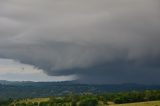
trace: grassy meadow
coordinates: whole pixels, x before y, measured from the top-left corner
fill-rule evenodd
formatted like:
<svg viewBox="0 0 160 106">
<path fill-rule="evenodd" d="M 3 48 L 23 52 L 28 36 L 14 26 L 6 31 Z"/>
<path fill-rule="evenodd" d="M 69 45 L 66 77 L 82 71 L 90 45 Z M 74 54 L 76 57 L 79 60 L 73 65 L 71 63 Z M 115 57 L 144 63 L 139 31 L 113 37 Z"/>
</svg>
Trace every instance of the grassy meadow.
<svg viewBox="0 0 160 106">
<path fill-rule="evenodd" d="M 151 101 L 143 102 L 131 103 L 117 104 L 116 104 L 112 102 L 108 102 L 108 105 L 103 103 L 103 101 L 99 101 L 97 106 L 160 106 L 160 101 Z M 16 106 L 16 104 L 20 104 L 24 103 L 28 104 L 29 103 L 33 103 L 38 102 L 36 103 L 44 102 L 48 102 L 49 100 L 49 98 L 35 98 L 31 99 L 24 99 L 14 102 L 13 102 L 11 106 Z M 71 106 L 71 103 L 67 103 L 69 104 L 65 106 Z"/>
<path fill-rule="evenodd" d="M 147 102 L 143 102 L 133 103 L 119 104 L 114 104 L 108 106 L 160 106 L 160 101 L 149 101 Z"/>
</svg>

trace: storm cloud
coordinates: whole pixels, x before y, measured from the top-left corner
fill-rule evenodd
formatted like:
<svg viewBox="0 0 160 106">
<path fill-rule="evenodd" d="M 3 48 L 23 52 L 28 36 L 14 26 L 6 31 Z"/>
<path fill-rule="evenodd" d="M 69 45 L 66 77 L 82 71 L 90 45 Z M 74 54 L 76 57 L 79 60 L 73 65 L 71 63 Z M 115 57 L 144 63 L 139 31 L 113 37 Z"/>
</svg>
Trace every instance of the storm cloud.
<svg viewBox="0 0 160 106">
<path fill-rule="evenodd" d="M 13 59 L 22 63 L 32 65 L 37 68 L 42 69 L 47 75 L 54 76 L 77 75 L 78 81 L 86 83 L 124 83 L 128 82 L 145 83 L 149 84 L 154 83 L 159 84 L 160 77 L 160 11 L 160 0 L 0 0 L 0 58 L 4 58 Z"/>
</svg>

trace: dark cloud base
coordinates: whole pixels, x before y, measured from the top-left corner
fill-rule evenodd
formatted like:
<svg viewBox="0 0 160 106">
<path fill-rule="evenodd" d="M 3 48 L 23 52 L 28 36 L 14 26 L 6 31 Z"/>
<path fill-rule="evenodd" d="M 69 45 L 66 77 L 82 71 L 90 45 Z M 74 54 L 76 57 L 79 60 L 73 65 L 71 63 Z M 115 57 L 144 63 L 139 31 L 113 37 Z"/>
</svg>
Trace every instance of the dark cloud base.
<svg viewBox="0 0 160 106">
<path fill-rule="evenodd" d="M 78 81 L 85 83 L 125 83 L 129 82 L 151 84 L 160 84 L 159 80 L 160 72 L 160 19 L 160 0 L 123 0 L 119 1 L 101 0 L 100 1 L 94 0 L 79 0 L 75 2 L 74 0 L 61 1 L 51 0 L 15 0 L 11 1 L 3 0 L 0 3 L 0 58 L 6 58 L 13 59 L 22 63 L 33 65 L 36 68 L 43 69 L 45 73 L 51 76 L 72 75 L 78 75 Z"/>
</svg>

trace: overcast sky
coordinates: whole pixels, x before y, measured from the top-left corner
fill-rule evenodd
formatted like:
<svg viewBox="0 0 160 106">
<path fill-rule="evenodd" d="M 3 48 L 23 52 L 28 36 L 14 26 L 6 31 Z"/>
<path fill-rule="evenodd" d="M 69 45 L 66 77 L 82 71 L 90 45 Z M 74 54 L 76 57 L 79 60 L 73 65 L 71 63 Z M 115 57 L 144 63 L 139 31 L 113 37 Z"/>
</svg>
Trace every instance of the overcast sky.
<svg viewBox="0 0 160 106">
<path fill-rule="evenodd" d="M 0 59 L 1 57 L 0 66 L 0 79 L 11 80 L 29 80 L 44 81 L 51 80 L 55 81 L 64 80 L 71 80 L 75 79 L 84 83 L 127 83 L 129 82 L 151 84 L 160 84 L 160 33 L 160 0 L 0 0 Z M 21 74 L 23 70 L 23 75 Z"/>
</svg>

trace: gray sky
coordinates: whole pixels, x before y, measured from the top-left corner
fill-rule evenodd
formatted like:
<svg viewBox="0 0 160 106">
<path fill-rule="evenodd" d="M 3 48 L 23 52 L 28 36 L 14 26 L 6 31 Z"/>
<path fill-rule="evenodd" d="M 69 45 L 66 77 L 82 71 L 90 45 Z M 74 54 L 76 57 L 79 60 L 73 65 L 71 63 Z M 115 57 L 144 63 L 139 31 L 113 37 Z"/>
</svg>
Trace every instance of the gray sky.
<svg viewBox="0 0 160 106">
<path fill-rule="evenodd" d="M 19 62 L 20 65 L 25 64 L 30 66 L 37 70 L 41 70 L 40 72 L 49 77 L 51 76 L 54 80 L 58 77 L 63 77 L 63 80 L 78 79 L 78 81 L 86 83 L 122 83 L 131 82 L 152 84 L 153 83 L 159 83 L 160 69 L 160 15 L 160 0 L 0 0 L 0 59 L 10 59 Z M 36 76 L 41 80 L 48 79 L 37 74 Z M 4 69 L 0 67 L 0 74 L 5 73 Z M 10 80 L 9 73 L 5 78 Z M 4 67 L 8 67 L 1 62 Z M 23 80 L 23 77 L 19 79 Z"/>
<path fill-rule="evenodd" d="M 43 73 L 43 70 L 37 69 L 30 65 L 20 63 L 16 61 L 9 59 L 0 59 L 0 80 L 18 81 L 37 81 L 35 82 L 39 81 L 43 82 L 50 81 L 58 81 L 75 80 L 77 78 L 76 75 L 60 76 L 49 76 Z"/>
</svg>

